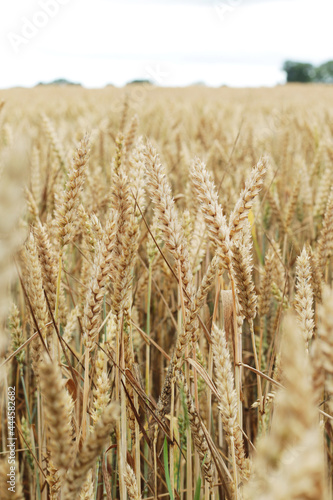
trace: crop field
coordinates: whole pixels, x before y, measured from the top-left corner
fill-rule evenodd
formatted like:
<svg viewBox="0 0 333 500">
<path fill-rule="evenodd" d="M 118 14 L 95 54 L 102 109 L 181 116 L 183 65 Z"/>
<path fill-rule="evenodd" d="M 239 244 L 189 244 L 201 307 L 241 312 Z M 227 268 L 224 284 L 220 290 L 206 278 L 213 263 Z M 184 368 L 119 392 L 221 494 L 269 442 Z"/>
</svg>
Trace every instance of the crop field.
<svg viewBox="0 0 333 500">
<path fill-rule="evenodd" d="M 214 89 L 198 86 L 170 89 L 145 84 L 90 90 L 75 86 L 8 90 L 0 92 L 0 378 L 1 390 L 0 499 L 76 500 L 146 499 L 221 500 L 328 500 L 333 498 L 333 265 L 333 91 L 329 85 L 287 85 L 269 89 Z"/>
</svg>

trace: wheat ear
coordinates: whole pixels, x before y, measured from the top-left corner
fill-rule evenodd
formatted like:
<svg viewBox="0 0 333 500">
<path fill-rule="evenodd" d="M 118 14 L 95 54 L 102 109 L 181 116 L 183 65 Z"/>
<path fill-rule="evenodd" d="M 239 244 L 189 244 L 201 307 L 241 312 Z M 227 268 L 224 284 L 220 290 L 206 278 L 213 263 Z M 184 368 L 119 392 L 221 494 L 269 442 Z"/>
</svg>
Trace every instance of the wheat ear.
<svg viewBox="0 0 333 500">
<path fill-rule="evenodd" d="M 51 455 L 52 461 L 56 467 L 65 469 L 69 466 L 73 456 L 72 427 L 71 423 L 74 404 L 71 397 L 64 387 L 65 382 L 62 378 L 60 368 L 56 362 L 51 362 L 46 359 L 41 363 L 39 367 L 41 391 L 44 398 L 45 418 L 48 431 L 48 445 Z"/>
<path fill-rule="evenodd" d="M 124 478 L 128 494 L 130 500 L 141 500 L 142 497 L 139 493 L 138 486 L 136 480 L 135 474 L 133 470 L 129 465 L 130 464 L 126 464 L 126 469 Z"/>
<path fill-rule="evenodd" d="M 297 259 L 296 272 L 297 281 L 296 284 L 295 306 L 298 316 L 298 320 L 305 340 L 307 344 L 312 338 L 314 331 L 313 295 L 313 292 L 311 284 L 312 280 L 309 255 L 304 247 L 301 254 Z"/>
<path fill-rule="evenodd" d="M 119 415 L 119 409 L 117 403 L 111 403 L 103 412 L 100 418 L 96 424 L 93 430 L 86 439 L 73 464 L 68 471 L 62 495 L 63 500 L 73 500 L 80 490 L 90 468 L 94 466 L 96 460 L 102 451 L 113 428 Z"/>
<path fill-rule="evenodd" d="M 238 233 L 243 230 L 244 226 L 247 222 L 248 216 L 256 197 L 260 192 L 262 188 L 267 170 L 267 158 L 261 158 L 253 169 L 237 202 L 234 209 L 231 214 L 229 219 L 230 237 L 231 239 L 235 238 Z"/>
<path fill-rule="evenodd" d="M 237 422 L 237 395 L 235 390 L 233 373 L 228 346 L 226 340 L 224 330 L 220 330 L 214 323 L 212 330 L 212 345 L 216 377 L 216 384 L 219 394 L 219 408 L 228 444 L 232 453 L 233 447 L 235 456 L 237 468 L 243 479 L 249 479 L 250 467 L 249 461 L 245 456 L 242 432 Z"/>
<path fill-rule="evenodd" d="M 256 455 L 254 462 L 254 475 L 245 494 L 245 499 L 274 500 L 306 498 L 310 500 L 316 500 L 320 498 L 326 498 L 325 489 L 322 444 L 318 427 L 318 415 L 311 380 L 311 373 L 307 359 L 305 345 L 295 319 L 289 315 L 284 322 L 284 336 L 282 348 L 282 381 L 285 387 L 278 392 L 275 399 L 275 409 L 270 433 L 262 438 L 258 443 Z"/>
</svg>

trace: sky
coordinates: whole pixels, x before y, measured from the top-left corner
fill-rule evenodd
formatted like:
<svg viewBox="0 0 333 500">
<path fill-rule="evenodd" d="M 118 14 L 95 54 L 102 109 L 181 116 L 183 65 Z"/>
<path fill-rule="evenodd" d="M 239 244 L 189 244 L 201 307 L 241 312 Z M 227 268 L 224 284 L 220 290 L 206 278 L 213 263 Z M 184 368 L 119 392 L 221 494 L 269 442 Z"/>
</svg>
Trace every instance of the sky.
<svg viewBox="0 0 333 500">
<path fill-rule="evenodd" d="M 14 0 L 0 3 L 0 61 L 0 89 L 15 86 L 33 86 L 39 82 L 49 82 L 60 77 L 81 83 L 87 87 L 102 87 L 108 84 L 121 86 L 134 79 L 149 79 L 162 86 L 183 86 L 200 82 L 213 86 L 229 85 L 238 87 L 271 86 L 285 82 L 285 74 L 281 69 L 284 61 L 288 59 L 318 64 L 333 59 L 332 26 L 333 0 L 98 0 Z"/>
</svg>

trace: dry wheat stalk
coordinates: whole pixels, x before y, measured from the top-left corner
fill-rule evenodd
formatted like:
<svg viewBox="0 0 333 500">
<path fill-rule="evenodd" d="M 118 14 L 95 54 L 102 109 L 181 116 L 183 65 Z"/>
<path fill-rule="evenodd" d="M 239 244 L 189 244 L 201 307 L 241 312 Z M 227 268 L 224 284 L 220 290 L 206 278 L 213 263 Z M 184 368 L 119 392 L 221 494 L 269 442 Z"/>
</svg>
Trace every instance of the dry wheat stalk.
<svg viewBox="0 0 333 500">
<path fill-rule="evenodd" d="M 8 322 L 11 335 L 11 346 L 13 351 L 15 351 L 22 345 L 24 341 L 23 334 L 23 330 L 20 324 L 20 315 L 17 307 L 13 302 L 11 309 Z M 25 357 L 25 352 L 26 351 L 22 350 L 15 356 L 22 370 Z"/>
<path fill-rule="evenodd" d="M 319 373 L 315 374 L 319 377 L 319 384 L 317 384 L 317 396 L 320 400 L 323 393 L 323 389 L 325 389 L 329 400 L 328 405 L 330 414 L 332 414 L 333 406 L 332 400 L 333 388 L 333 318 L 332 314 L 333 296 L 333 291 L 325 285 L 323 293 L 323 300 L 322 304 L 318 306 L 318 331 L 317 348 L 313 354 L 316 354 L 314 367 Z"/>
<path fill-rule="evenodd" d="M 51 145 L 53 151 L 60 164 L 61 168 L 65 168 L 65 162 L 66 164 L 64 151 L 53 125 L 50 119 L 44 114 L 42 117 L 43 124 L 46 135 Z"/>
<path fill-rule="evenodd" d="M 71 500 L 76 497 L 82 486 L 88 472 L 95 463 L 96 460 L 102 451 L 119 415 L 118 405 L 115 403 L 111 403 L 103 412 L 95 426 L 93 431 L 89 434 L 84 443 L 81 450 L 78 453 L 72 465 L 68 471 L 62 493 L 63 500 Z"/>
<path fill-rule="evenodd" d="M 82 487 L 80 494 L 80 500 L 91 500 L 95 497 L 94 484 L 92 472 L 92 469 L 90 469 L 87 475 L 87 477 Z"/>
<path fill-rule="evenodd" d="M 171 188 L 167 180 L 165 171 L 154 148 L 148 142 L 145 153 L 146 163 L 147 181 L 151 197 L 155 206 L 155 212 L 158 223 L 167 248 L 173 256 L 175 260 L 175 272 L 180 281 L 179 284 L 182 288 L 179 293 L 184 303 L 185 324 L 183 329 L 178 335 L 175 349 L 162 390 L 157 409 L 160 417 L 164 416 L 171 395 L 171 391 L 173 374 L 175 368 L 179 369 L 182 363 L 182 356 L 191 339 L 191 333 L 197 326 L 197 321 L 193 313 L 194 286 L 189 254 L 183 230 L 178 218 L 178 214 L 175 205 L 171 192 Z"/>
<path fill-rule="evenodd" d="M 129 154 L 134 143 L 139 121 L 137 115 L 134 115 L 129 124 L 125 133 L 124 141 L 125 159 Z"/>
<path fill-rule="evenodd" d="M 309 255 L 311 271 L 311 284 L 314 296 L 314 298 L 318 304 L 321 303 L 322 297 L 322 284 L 323 286 L 322 278 L 322 274 L 319 267 L 317 260 L 316 255 L 311 247 L 309 247 L 308 251 Z"/>
<path fill-rule="evenodd" d="M 141 500 L 142 497 L 139 493 L 135 475 L 133 469 L 129 466 L 128 462 L 126 465 L 125 478 L 125 482 L 128 494 L 130 500 Z"/>
<path fill-rule="evenodd" d="M 50 500 L 58 500 L 59 497 L 59 493 L 61 486 L 58 469 L 56 468 L 50 459 L 49 455 L 45 456 L 45 460 L 47 464 L 46 468 L 47 470 L 46 480 L 49 487 L 49 490 Z"/>
<path fill-rule="evenodd" d="M 230 239 L 235 239 L 239 232 L 243 230 L 244 226 L 247 222 L 249 212 L 253 206 L 254 200 L 258 195 L 262 189 L 267 169 L 267 158 L 262 158 L 253 169 L 250 176 L 249 176 L 244 189 L 241 193 L 238 199 L 234 209 L 230 216 L 229 222 L 230 234 Z"/>
<path fill-rule="evenodd" d="M 84 182 L 86 169 L 89 156 L 89 138 L 86 136 L 81 142 L 75 152 L 70 170 L 69 172 L 65 190 L 62 194 L 58 201 L 54 216 L 56 227 L 57 225 L 58 236 L 61 246 L 66 245 L 71 239 L 73 235 L 75 220 L 79 203 L 79 196 Z"/>
<path fill-rule="evenodd" d="M 71 421 L 73 408 L 74 404 L 71 397 L 66 390 L 64 386 L 65 380 L 62 379 L 61 370 L 57 364 L 46 359 L 40 363 L 39 370 L 41 391 L 44 398 L 45 418 L 48 436 L 48 446 L 53 464 L 58 468 L 62 468 L 67 469 L 71 462 L 73 456 L 72 429 Z"/>
<path fill-rule="evenodd" d="M 109 275 L 113 267 L 113 250 L 115 242 L 115 238 L 117 227 L 117 220 L 114 213 L 110 212 L 109 217 L 107 222 L 103 239 L 100 243 L 95 255 L 94 264 L 91 275 L 91 279 L 84 312 L 83 324 L 85 345 L 88 350 L 92 350 L 94 346 L 94 342 L 98 333 L 100 324 L 100 315 L 102 307 L 102 303 L 107 283 L 109 279 Z"/>
<path fill-rule="evenodd" d="M 313 293 L 311 285 L 312 278 L 311 275 L 310 260 L 305 248 L 303 248 L 301 255 L 297 258 L 296 273 L 297 279 L 295 301 L 295 308 L 298 314 L 298 319 L 304 339 L 308 343 L 312 338 L 314 331 L 313 297 Z"/>
<path fill-rule="evenodd" d="M 138 244 L 139 232 L 139 226 L 134 216 L 134 203 L 131 191 L 131 186 L 127 177 L 122 170 L 122 165 L 119 164 L 118 173 L 114 173 L 113 179 L 112 196 L 111 201 L 113 209 L 117 212 L 118 216 L 117 225 L 117 231 L 115 235 L 115 243 L 112 256 L 113 260 L 113 292 L 111 296 L 113 313 L 119 318 L 122 310 L 126 318 L 128 313 L 133 271 Z"/>
<path fill-rule="evenodd" d="M 333 238 L 332 234 L 333 216 L 333 188 L 331 188 L 326 208 L 322 227 L 318 241 L 317 248 L 317 258 L 318 266 L 323 276 L 324 274 L 325 268 L 327 261 L 331 255 L 333 250 Z"/>
<path fill-rule="evenodd" d="M 232 246 L 232 259 L 235 282 L 240 309 L 240 314 L 246 318 L 249 321 L 253 320 L 256 314 L 257 302 L 257 297 L 252 277 L 251 248 L 247 242 L 245 244 L 238 240 Z"/>
<path fill-rule="evenodd" d="M 325 498 L 325 489 L 322 444 L 319 433 L 315 399 L 310 381 L 311 377 L 303 340 L 294 318 L 290 317 L 284 323 L 285 337 L 283 343 L 283 383 L 286 389 L 281 389 L 275 398 L 276 404 L 271 431 L 258 443 L 254 466 L 254 476 L 244 497 L 252 499 L 254 494 L 256 498 L 274 500 L 306 498 L 313 500 L 320 498 Z"/>
<path fill-rule="evenodd" d="M 295 180 L 295 181 L 291 195 L 287 206 L 285 210 L 284 221 L 285 219 L 285 225 L 289 228 L 292 222 L 292 220 L 295 214 L 297 202 L 299 195 L 300 191 L 301 183 L 300 175 L 298 174 Z"/>
<path fill-rule="evenodd" d="M 258 305 L 258 310 L 260 318 L 268 314 L 271 296 L 271 291 L 273 272 L 276 257 L 274 253 L 273 249 L 270 248 L 267 253 L 265 257 L 265 267 L 263 276 L 261 281 Z"/>
<path fill-rule="evenodd" d="M 46 325 L 49 323 L 49 317 L 46 300 L 44 294 L 41 268 L 33 235 L 30 234 L 29 239 L 26 245 L 25 255 L 27 268 L 27 292 L 32 308 L 34 317 L 30 313 L 30 322 L 32 330 L 35 331 L 37 327 L 41 335 L 45 342 L 47 340 L 50 348 L 52 341 L 52 328 Z M 42 348 L 41 339 L 37 338 L 31 343 L 33 367 L 37 376 L 39 369 L 40 357 Z"/>
<path fill-rule="evenodd" d="M 198 158 L 192 164 L 190 174 L 194 192 L 198 200 L 205 219 L 210 236 L 217 245 L 220 258 L 220 265 L 230 270 L 231 266 L 230 232 L 221 205 L 219 204 L 217 191 L 205 166 Z"/>
<path fill-rule="evenodd" d="M 42 196 L 41 174 L 40 161 L 40 152 L 37 146 L 35 144 L 32 149 L 31 156 L 31 192 L 38 206 L 40 204 Z"/>
<path fill-rule="evenodd" d="M 39 212 L 37 204 L 35 199 L 31 191 L 26 187 L 25 188 L 25 195 L 28 208 L 31 218 L 31 222 L 34 223 L 39 220 Z"/>
<path fill-rule="evenodd" d="M 242 432 L 237 422 L 237 408 L 238 402 L 234 382 L 234 377 L 224 330 L 220 330 L 214 323 L 212 330 L 212 346 L 214 357 L 214 361 L 216 377 L 216 384 L 219 394 L 219 406 L 227 441 L 232 453 L 233 447 L 236 460 L 237 467 L 243 479 L 249 479 L 250 467 L 249 461 L 245 456 Z"/>
<path fill-rule="evenodd" d="M 178 219 L 178 215 L 172 195 L 170 186 L 167 180 L 165 171 L 154 148 L 148 142 L 145 153 L 146 161 L 147 181 L 151 196 L 154 203 L 158 222 L 167 248 L 175 258 L 176 262 L 180 266 L 182 284 L 186 293 L 184 300 L 187 307 L 194 293 L 193 277 L 190 265 L 190 260 L 186 243 L 182 227 Z M 176 266 L 177 275 L 178 271 Z"/>
<path fill-rule="evenodd" d="M 52 313 L 55 309 L 56 301 L 58 270 L 57 263 L 57 254 L 51 243 L 49 235 L 46 226 L 40 223 L 33 228 L 34 236 L 38 251 L 38 255 L 41 267 L 43 286 L 49 302 Z M 61 323 L 65 323 L 67 315 L 67 308 L 64 295 L 63 288 L 64 287 L 60 286 L 59 297 L 59 316 Z"/>
<path fill-rule="evenodd" d="M 185 378 L 181 372 L 176 372 L 176 380 L 179 386 L 183 388 L 187 408 L 189 421 L 196 449 L 202 462 L 203 474 L 206 481 L 211 485 L 213 480 L 215 469 L 211 453 L 205 435 L 205 427 L 199 416 L 194 404 L 193 399 L 187 384 Z"/>
<path fill-rule="evenodd" d="M 332 171 L 332 166 L 329 164 L 325 169 L 321 178 L 319 184 L 316 195 L 316 200 L 314 210 L 314 216 L 320 216 L 324 213 L 326 204 L 327 204 L 329 198 L 332 181 L 333 172 Z"/>
</svg>

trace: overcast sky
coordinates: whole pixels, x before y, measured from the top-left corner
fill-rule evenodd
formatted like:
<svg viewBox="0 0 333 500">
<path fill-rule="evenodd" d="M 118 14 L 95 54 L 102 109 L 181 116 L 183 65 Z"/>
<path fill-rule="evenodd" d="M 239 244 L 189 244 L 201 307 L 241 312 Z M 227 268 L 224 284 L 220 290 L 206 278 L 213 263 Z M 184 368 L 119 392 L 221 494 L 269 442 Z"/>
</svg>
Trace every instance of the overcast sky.
<svg viewBox="0 0 333 500">
<path fill-rule="evenodd" d="M 41 81 L 47 82 L 59 78 L 66 78 L 83 84 L 88 87 L 101 87 L 108 83 L 120 86 L 133 79 L 149 79 L 166 86 L 181 86 L 201 81 L 209 85 L 255 86 L 268 85 L 284 82 L 285 76 L 281 69 L 284 59 L 308 61 L 317 64 L 333 58 L 332 28 L 333 0 L 145 0 L 14 0 L 0 3 L 0 31 L 1 35 L 0 54 L 1 67 L 0 76 L 0 88 L 15 86 L 31 86 Z"/>
</svg>

